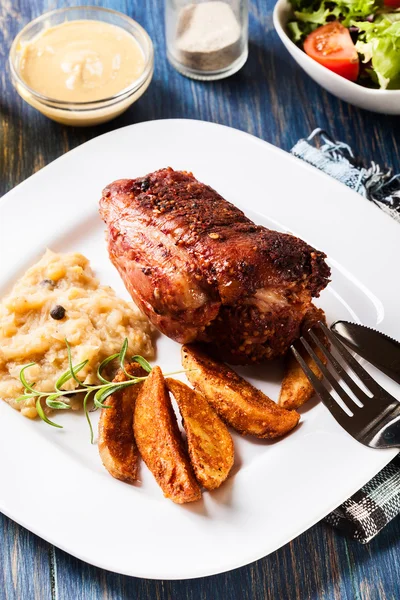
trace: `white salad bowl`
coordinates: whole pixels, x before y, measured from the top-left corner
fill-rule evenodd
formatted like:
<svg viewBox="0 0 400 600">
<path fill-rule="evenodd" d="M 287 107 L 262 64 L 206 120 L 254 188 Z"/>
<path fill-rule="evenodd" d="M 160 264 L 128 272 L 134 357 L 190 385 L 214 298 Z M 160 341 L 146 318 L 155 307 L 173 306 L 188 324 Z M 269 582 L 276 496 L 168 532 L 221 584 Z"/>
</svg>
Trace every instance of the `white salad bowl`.
<svg viewBox="0 0 400 600">
<path fill-rule="evenodd" d="M 341 99 L 361 108 L 375 112 L 400 115 L 400 90 L 392 90 L 370 89 L 345 79 L 316 62 L 291 41 L 286 26 L 292 13 L 292 7 L 288 0 L 278 0 L 274 8 L 273 17 L 274 26 L 283 44 L 295 60 L 311 78 L 328 91 Z"/>
</svg>

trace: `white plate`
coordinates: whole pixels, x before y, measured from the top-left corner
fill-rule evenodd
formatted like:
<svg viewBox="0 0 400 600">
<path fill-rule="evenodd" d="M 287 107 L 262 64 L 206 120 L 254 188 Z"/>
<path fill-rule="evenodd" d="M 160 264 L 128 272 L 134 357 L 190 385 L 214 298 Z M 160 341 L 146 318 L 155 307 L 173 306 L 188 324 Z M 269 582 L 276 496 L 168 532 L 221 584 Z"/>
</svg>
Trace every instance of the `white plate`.
<svg viewBox="0 0 400 600">
<path fill-rule="evenodd" d="M 0 510 L 35 533 L 64 550 L 94 565 L 124 574 L 149 578 L 177 579 L 204 576 L 239 567 L 272 552 L 314 524 L 376 474 L 397 452 L 366 449 L 347 435 L 320 404 L 313 403 L 303 411 L 301 425 L 289 437 L 273 444 L 235 436 L 237 463 L 232 477 L 216 492 L 204 494 L 204 501 L 181 507 L 165 499 L 146 468 L 142 467 L 142 486 L 130 486 L 110 478 L 101 464 L 96 447 L 90 445 L 85 420 L 77 414 L 57 414 L 56 419 L 66 427 L 62 431 L 25 419 L 4 403 L 0 403 Z M 217 189 L 226 198 L 244 208 L 257 222 L 294 233 L 328 253 L 334 279 L 318 302 L 326 309 L 328 319 L 355 318 L 400 338 L 398 311 L 400 283 L 390 266 L 400 253 L 399 226 L 374 206 L 335 181 L 268 144 L 242 132 L 209 123 L 184 120 L 166 120 L 133 125 L 96 138 L 59 159 L 7 194 L 0 203 L 0 254 L 2 258 L 0 292 L 3 296 L 15 279 L 49 247 L 57 251 L 83 251 L 103 283 L 111 284 L 123 297 L 129 297 L 107 256 L 104 240 L 104 228 L 96 210 L 102 187 L 117 178 L 140 176 L 165 166 L 193 171 L 196 177 Z M 279 379 L 275 367 L 264 366 L 247 371 L 247 377 L 276 399 Z M 159 337 L 157 361 L 166 372 L 180 367 L 179 345 L 164 337 Z M 393 392 L 395 385 L 386 381 L 387 388 Z"/>
</svg>

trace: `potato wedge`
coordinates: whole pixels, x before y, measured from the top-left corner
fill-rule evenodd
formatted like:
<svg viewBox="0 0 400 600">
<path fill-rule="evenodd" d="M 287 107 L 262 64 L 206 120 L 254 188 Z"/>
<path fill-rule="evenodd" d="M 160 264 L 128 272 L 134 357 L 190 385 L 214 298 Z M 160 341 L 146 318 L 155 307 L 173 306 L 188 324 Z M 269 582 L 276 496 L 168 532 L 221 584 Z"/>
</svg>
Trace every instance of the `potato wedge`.
<svg viewBox="0 0 400 600">
<path fill-rule="evenodd" d="M 134 405 L 142 384 L 139 383 L 108 396 L 106 404 L 111 407 L 102 409 L 99 424 L 99 434 L 98 447 L 101 459 L 105 467 L 113 477 L 125 482 L 132 483 L 137 479 L 140 456 L 135 441 L 133 431 L 133 417 Z M 141 377 L 147 374 L 137 363 L 130 363 L 125 368 L 130 375 Z M 113 382 L 123 382 L 128 379 L 123 371 L 119 370 Z"/>
<path fill-rule="evenodd" d="M 285 369 L 278 403 L 280 406 L 289 410 L 297 409 L 311 399 L 315 392 L 311 384 L 304 373 L 290 349 L 285 359 Z M 321 310 L 312 305 L 312 308 L 308 311 L 302 324 L 302 335 L 306 335 L 308 329 L 321 320 L 326 324 L 325 313 Z M 320 380 L 322 376 L 320 371 L 306 350 L 302 349 L 300 352 L 306 363 Z M 308 339 L 310 344 L 323 363 L 326 364 L 327 362 L 325 357 L 312 341 Z M 317 330 L 316 332 L 324 343 L 327 344 L 325 337 Z"/>
<path fill-rule="evenodd" d="M 284 435 L 296 426 L 300 418 L 299 414 L 293 411 L 288 411 L 280 407 L 259 390 L 245 380 L 229 367 L 223 363 L 210 358 L 196 345 L 183 345 L 182 350 L 182 363 L 185 369 L 194 369 L 185 373 L 195 389 L 201 392 L 221 418 L 242 434 L 251 434 L 261 438 L 276 438 Z"/>
<path fill-rule="evenodd" d="M 209 490 L 217 488 L 226 480 L 234 462 L 234 448 L 231 436 L 226 426 L 211 407 L 203 395 L 189 387 L 180 381 L 167 377 L 166 383 L 169 390 L 173 395 L 178 405 L 183 420 L 183 424 L 187 438 L 188 450 L 191 462 L 196 478 L 203 487 Z"/>
<path fill-rule="evenodd" d="M 201 498 L 201 492 L 192 470 L 189 459 L 184 450 L 183 444 L 163 375 L 159 367 L 154 367 L 142 387 L 137 399 L 134 414 L 134 434 L 139 451 L 144 461 L 164 492 L 164 496 L 179 504 L 195 501 Z"/>
</svg>

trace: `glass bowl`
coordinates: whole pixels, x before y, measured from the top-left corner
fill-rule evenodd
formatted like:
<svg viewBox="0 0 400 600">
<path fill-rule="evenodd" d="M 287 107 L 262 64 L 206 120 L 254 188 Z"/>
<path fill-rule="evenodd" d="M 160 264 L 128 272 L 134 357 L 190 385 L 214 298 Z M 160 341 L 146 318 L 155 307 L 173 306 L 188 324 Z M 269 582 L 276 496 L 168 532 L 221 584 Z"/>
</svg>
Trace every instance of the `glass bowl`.
<svg viewBox="0 0 400 600">
<path fill-rule="evenodd" d="M 10 51 L 9 59 L 12 82 L 19 95 L 28 103 L 49 118 L 66 125 L 81 126 L 97 125 L 113 119 L 129 108 L 145 92 L 151 81 L 154 67 L 154 53 L 152 41 L 146 31 L 135 21 L 126 15 L 110 9 L 88 6 L 63 8 L 45 13 L 26 25 L 13 41 Z M 145 62 L 143 73 L 128 87 L 110 97 L 90 102 L 73 102 L 56 100 L 39 93 L 27 85 L 20 75 L 21 56 L 26 45 L 45 30 L 68 21 L 91 20 L 105 22 L 122 28 L 134 38 L 143 53 Z"/>
</svg>

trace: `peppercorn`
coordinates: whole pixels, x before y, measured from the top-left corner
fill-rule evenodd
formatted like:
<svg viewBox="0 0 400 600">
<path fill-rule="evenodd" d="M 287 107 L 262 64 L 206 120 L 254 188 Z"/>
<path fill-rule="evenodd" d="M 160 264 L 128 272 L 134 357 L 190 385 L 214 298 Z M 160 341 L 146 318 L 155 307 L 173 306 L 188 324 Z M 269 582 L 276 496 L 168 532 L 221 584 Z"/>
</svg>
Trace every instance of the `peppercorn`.
<svg viewBox="0 0 400 600">
<path fill-rule="evenodd" d="M 54 280 L 50 279 L 45 279 L 40 282 L 40 286 L 45 287 L 53 287 L 57 284 L 56 283 Z"/>
<path fill-rule="evenodd" d="M 56 305 L 50 312 L 50 316 L 54 319 L 56 320 L 60 320 L 64 318 L 66 312 L 64 307 L 60 305 Z"/>
</svg>

